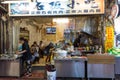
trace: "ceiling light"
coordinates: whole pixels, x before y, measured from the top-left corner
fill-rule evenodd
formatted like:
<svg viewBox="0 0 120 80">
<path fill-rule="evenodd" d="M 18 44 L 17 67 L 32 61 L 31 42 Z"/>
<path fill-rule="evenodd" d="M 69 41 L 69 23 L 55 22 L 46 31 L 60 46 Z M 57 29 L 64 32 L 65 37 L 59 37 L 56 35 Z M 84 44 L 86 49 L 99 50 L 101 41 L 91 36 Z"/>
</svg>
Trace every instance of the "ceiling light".
<svg viewBox="0 0 120 80">
<path fill-rule="evenodd" d="M 67 18 L 55 18 L 54 17 L 53 22 L 60 23 L 69 23 L 69 19 Z"/>
<path fill-rule="evenodd" d="M 57 0 L 32 0 L 35 2 L 50 2 L 55 1 Z M 58 0 L 61 2 L 61 1 L 64 2 L 69 0 Z"/>
</svg>

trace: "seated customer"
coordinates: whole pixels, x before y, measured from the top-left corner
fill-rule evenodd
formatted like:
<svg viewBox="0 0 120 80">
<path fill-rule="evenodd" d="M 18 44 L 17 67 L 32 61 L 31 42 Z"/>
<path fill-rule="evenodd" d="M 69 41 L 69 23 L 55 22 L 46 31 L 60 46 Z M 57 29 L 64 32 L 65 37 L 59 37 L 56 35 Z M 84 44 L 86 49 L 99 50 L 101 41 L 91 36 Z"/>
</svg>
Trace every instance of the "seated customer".
<svg viewBox="0 0 120 80">
<path fill-rule="evenodd" d="M 72 44 L 68 43 L 66 43 L 63 49 L 67 51 L 69 53 L 70 53 L 74 52 L 74 48 Z"/>
<path fill-rule="evenodd" d="M 30 51 L 31 49 L 32 57 L 32 62 L 35 63 L 39 63 L 39 54 L 38 53 L 35 45 L 32 45 Z"/>
<path fill-rule="evenodd" d="M 46 62 L 50 62 L 51 52 L 52 48 L 54 48 L 54 44 L 50 42 L 48 46 L 47 45 L 43 51 L 45 56 L 46 55 L 47 56 L 46 61 Z"/>
</svg>

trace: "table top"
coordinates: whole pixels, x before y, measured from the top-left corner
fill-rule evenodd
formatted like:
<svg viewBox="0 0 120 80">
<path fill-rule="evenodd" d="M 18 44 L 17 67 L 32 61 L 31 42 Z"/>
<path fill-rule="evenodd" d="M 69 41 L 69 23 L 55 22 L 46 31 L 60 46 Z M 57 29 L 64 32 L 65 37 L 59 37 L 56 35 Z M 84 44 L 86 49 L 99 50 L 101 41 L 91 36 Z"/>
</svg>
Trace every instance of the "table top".
<svg viewBox="0 0 120 80">
<path fill-rule="evenodd" d="M 83 56 L 79 56 L 81 57 L 76 57 L 66 58 L 68 57 L 59 59 L 54 59 L 55 61 L 59 61 L 57 60 L 62 61 L 72 61 L 76 60 L 83 61 L 87 61 L 87 57 Z"/>
</svg>

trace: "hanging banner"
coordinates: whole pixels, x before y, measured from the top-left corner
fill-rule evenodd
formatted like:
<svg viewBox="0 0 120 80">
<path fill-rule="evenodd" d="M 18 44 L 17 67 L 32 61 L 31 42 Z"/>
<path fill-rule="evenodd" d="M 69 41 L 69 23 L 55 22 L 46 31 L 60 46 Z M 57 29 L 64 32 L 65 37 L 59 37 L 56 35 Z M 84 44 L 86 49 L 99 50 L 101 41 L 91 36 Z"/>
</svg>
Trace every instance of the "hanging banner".
<svg viewBox="0 0 120 80">
<path fill-rule="evenodd" d="M 9 6 L 9 15 L 12 16 L 38 16 L 53 15 L 76 15 L 91 14 L 104 14 L 104 0 L 43 0 L 45 1 L 41 0 L 36 0 L 32 2 L 28 2 L 14 3 L 10 3 Z"/>
<path fill-rule="evenodd" d="M 105 46 L 105 50 L 107 53 L 107 50 L 112 48 L 114 44 L 114 28 L 111 26 L 107 27 L 106 28 L 106 35 Z"/>
</svg>

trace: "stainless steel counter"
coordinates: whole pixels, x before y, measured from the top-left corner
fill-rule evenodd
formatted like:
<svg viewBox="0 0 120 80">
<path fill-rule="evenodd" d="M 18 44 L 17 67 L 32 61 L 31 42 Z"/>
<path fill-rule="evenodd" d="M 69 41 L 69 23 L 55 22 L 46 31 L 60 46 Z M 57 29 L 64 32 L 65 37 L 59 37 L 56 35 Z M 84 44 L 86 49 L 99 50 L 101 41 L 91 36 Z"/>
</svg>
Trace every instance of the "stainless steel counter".
<svg viewBox="0 0 120 80">
<path fill-rule="evenodd" d="M 88 78 L 110 78 L 114 79 L 115 78 L 115 74 L 120 74 L 120 57 L 116 57 L 111 55 L 93 55 L 91 56 L 87 56 L 87 58 L 75 58 L 67 59 L 69 58 L 65 59 L 55 59 L 55 64 L 57 71 L 56 70 L 57 74 L 57 77 L 78 77 L 82 78 L 86 77 L 85 75 L 86 73 Z M 86 63 L 87 65 L 87 69 L 85 63 L 86 61 L 88 63 Z M 87 70 L 87 73 L 86 72 Z"/>
<path fill-rule="evenodd" d="M 120 74 L 120 57 L 115 57 L 115 74 Z"/>
<path fill-rule="evenodd" d="M 88 58 L 87 69 L 87 73 L 88 77 L 87 75 L 88 79 L 91 78 L 112 78 L 112 80 L 115 78 L 115 66 L 114 68 L 115 64 L 115 57 L 111 55 L 88 55 L 87 58 Z"/>
<path fill-rule="evenodd" d="M 0 59 L 0 66 L 1 64 L 0 69 L 0 76 L 4 76 L 5 77 L 6 76 L 19 77 L 21 76 L 23 72 L 23 68 L 21 64 L 22 62 L 20 58 L 18 59 Z"/>
<path fill-rule="evenodd" d="M 86 60 L 86 58 L 72 58 L 70 59 L 55 59 L 55 63 L 56 69 L 57 77 L 72 77 L 85 78 L 85 63 L 84 63 Z"/>
</svg>

